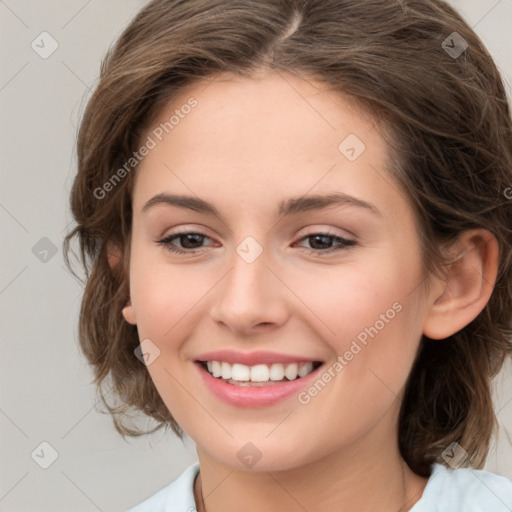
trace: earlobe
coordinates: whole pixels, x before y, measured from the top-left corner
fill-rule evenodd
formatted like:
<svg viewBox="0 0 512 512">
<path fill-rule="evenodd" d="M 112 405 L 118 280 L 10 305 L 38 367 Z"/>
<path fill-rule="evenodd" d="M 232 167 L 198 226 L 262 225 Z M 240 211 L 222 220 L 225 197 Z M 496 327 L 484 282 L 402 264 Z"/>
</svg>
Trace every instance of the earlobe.
<svg viewBox="0 0 512 512">
<path fill-rule="evenodd" d="M 122 313 L 125 320 L 127 322 L 133 325 L 136 325 L 136 321 L 135 312 L 132 305 L 130 300 L 129 299 L 125 307 L 123 308 Z"/>
<path fill-rule="evenodd" d="M 117 268 L 122 256 L 122 252 L 118 246 L 109 241 L 107 244 L 107 257 L 109 266 L 112 270 L 117 269 L 118 272 L 120 269 Z M 126 322 L 136 326 L 136 322 L 135 313 L 133 307 L 130 300 L 128 300 L 125 306 L 122 310 L 122 314 Z"/>
<path fill-rule="evenodd" d="M 423 334 L 432 339 L 444 339 L 458 332 L 476 318 L 486 305 L 493 291 L 498 269 L 499 255 L 498 243 L 495 237 L 485 229 L 465 231 L 458 240 L 452 249 L 456 255 L 446 270 L 446 276 L 443 281 L 437 280 L 436 285 L 432 287 L 429 297 L 429 307 L 423 328 Z"/>
</svg>

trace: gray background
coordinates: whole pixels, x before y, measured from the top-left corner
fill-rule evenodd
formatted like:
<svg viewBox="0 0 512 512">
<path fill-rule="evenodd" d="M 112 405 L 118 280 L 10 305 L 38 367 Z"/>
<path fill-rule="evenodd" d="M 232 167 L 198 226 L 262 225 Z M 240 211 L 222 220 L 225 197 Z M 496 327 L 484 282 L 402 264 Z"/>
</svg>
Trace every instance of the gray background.
<svg viewBox="0 0 512 512">
<path fill-rule="evenodd" d="M 74 146 L 77 127 L 87 99 L 98 78 L 100 61 L 108 47 L 143 4 L 143 0 L 54 0 L 50 1 L 0 0 L 0 45 L 3 63 L 0 73 L 1 144 L 0 223 L 2 238 L 0 269 L 0 310 L 2 325 L 2 351 L 0 375 L 0 426 L 1 430 L 0 511 L 20 512 L 67 511 L 122 511 L 162 488 L 196 460 L 194 443 L 188 438 L 183 445 L 174 435 L 159 433 L 125 442 L 115 431 L 108 415 L 98 413 L 94 406 L 96 397 L 91 374 L 78 349 L 76 327 L 82 286 L 64 268 L 61 249 L 62 239 L 70 220 L 67 202 L 75 168 Z M 503 73 L 510 96 L 512 77 L 512 0 L 453 0 L 452 4 L 459 9 L 487 45 Z M 496 381 L 495 401 L 501 426 L 501 433 L 484 469 L 512 476 L 512 372 L 509 364 Z M 41 58 L 30 45 L 44 30 L 58 42 L 58 49 L 46 59 Z M 59 456 L 46 470 L 38 464 L 51 461 L 51 448 L 39 445 L 48 442 Z"/>
</svg>

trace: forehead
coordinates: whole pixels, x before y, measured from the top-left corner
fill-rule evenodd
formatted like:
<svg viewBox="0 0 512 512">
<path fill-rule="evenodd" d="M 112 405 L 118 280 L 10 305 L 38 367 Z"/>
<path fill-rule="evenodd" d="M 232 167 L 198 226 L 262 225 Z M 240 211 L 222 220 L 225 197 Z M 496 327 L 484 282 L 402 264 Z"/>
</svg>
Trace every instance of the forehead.
<svg viewBox="0 0 512 512">
<path fill-rule="evenodd" d="M 329 89 L 325 83 L 281 72 L 266 72 L 250 78 L 224 74 L 196 82 L 184 89 L 165 106 L 152 121 L 142 139 L 152 138 L 156 145 L 142 161 L 137 169 L 135 201 L 139 206 L 153 194 L 178 190 L 182 193 L 193 194 L 206 198 L 216 197 L 226 206 L 235 201 L 255 204 L 255 199 L 275 210 L 275 203 L 284 198 L 315 192 L 341 192 L 353 195 L 371 197 L 383 206 L 394 210 L 401 195 L 397 185 L 389 186 L 392 179 L 388 174 L 388 150 L 372 117 L 353 100 Z"/>
<path fill-rule="evenodd" d="M 251 78 L 225 73 L 194 82 L 181 91 L 158 113 L 151 126 L 157 127 L 169 121 L 174 114 L 180 114 L 178 123 L 169 130 L 176 143 L 192 141 L 191 135 L 207 144 L 214 141 L 214 144 L 236 138 L 237 142 L 246 141 L 243 148 L 247 150 L 274 141 L 278 144 L 286 142 L 300 144 L 306 135 L 315 144 L 326 134 L 331 135 L 325 141 L 325 145 L 332 147 L 333 136 L 339 139 L 347 129 L 359 132 L 362 138 L 365 131 L 375 125 L 374 119 L 356 100 L 333 90 L 332 86 L 306 75 L 295 75 L 289 72 L 267 70 L 258 72 Z M 198 105 L 189 110 L 188 105 L 193 98 Z M 200 122 L 194 122 L 194 118 L 199 118 Z M 186 130 L 192 124 L 194 129 Z"/>
</svg>

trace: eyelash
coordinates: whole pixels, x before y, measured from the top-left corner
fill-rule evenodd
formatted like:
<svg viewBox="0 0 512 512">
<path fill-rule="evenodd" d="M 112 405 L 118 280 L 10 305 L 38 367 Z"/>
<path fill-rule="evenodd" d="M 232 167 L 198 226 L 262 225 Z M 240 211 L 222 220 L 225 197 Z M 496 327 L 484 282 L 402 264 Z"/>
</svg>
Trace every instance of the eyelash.
<svg viewBox="0 0 512 512">
<path fill-rule="evenodd" d="M 331 238 L 341 243 L 341 247 L 325 249 L 313 249 L 303 248 L 310 254 L 328 254 L 330 253 L 348 249 L 348 248 L 357 244 L 355 240 L 346 239 L 328 232 L 310 233 L 299 240 L 300 241 L 317 236 Z M 179 232 L 168 236 L 162 239 L 157 241 L 157 243 L 165 247 L 169 251 L 178 254 L 194 254 L 202 249 L 200 248 L 184 250 L 171 245 L 171 241 L 177 238 L 188 235 L 198 235 L 205 238 L 209 238 L 208 236 L 202 233 L 190 231 L 185 232 Z"/>
</svg>

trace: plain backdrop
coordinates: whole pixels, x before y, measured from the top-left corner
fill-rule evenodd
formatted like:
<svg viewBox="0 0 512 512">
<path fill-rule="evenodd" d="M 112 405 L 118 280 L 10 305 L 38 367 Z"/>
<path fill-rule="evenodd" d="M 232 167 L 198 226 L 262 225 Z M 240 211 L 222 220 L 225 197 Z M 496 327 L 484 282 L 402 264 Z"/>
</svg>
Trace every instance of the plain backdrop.
<svg viewBox="0 0 512 512">
<path fill-rule="evenodd" d="M 77 319 L 82 287 L 64 267 L 62 255 L 62 240 L 71 220 L 67 203 L 76 163 L 74 146 L 77 126 L 87 99 L 98 78 L 100 61 L 109 46 L 145 2 L 138 0 L 0 0 L 0 45 L 2 56 L 0 75 L 0 141 L 1 146 L 0 223 L 2 236 L 0 270 L 1 352 L 0 393 L 0 512 L 123 511 L 165 486 L 196 460 L 194 443 L 188 437 L 184 444 L 171 434 L 159 433 L 125 441 L 115 432 L 110 417 L 95 409 L 96 396 L 91 373 L 79 351 L 76 339 Z M 503 73 L 509 93 L 512 80 L 512 0 L 458 0 L 453 2 L 484 41 Z M 502 432 L 487 461 L 485 469 L 512 477 L 512 373 L 509 366 L 497 379 L 495 399 Z M 38 52 L 51 50 L 52 40 L 42 34 L 48 32 L 59 47 L 46 59 L 32 48 L 32 43 L 45 36 L 47 43 Z"/>
</svg>

